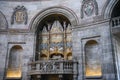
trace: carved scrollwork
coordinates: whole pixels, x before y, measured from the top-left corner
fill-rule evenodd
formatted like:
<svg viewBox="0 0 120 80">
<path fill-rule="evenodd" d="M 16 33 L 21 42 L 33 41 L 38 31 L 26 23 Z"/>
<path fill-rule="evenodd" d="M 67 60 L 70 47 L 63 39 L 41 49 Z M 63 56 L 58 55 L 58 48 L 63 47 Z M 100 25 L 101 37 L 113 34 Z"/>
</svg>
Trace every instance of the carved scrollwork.
<svg viewBox="0 0 120 80">
<path fill-rule="evenodd" d="M 85 17 L 83 16 L 85 15 L 89 16 L 93 15 L 93 13 L 96 15 L 98 15 L 98 5 L 96 1 L 97 0 L 83 0 L 81 10 L 81 18 Z"/>
<path fill-rule="evenodd" d="M 41 70 L 44 71 L 51 71 L 56 70 L 56 67 L 54 62 L 47 62 L 43 64 L 43 66 Z"/>
<path fill-rule="evenodd" d="M 46 64 L 46 70 L 53 70 L 53 65 L 52 64 L 48 64 L 47 66 Z"/>
<path fill-rule="evenodd" d="M 11 18 L 11 24 L 15 24 L 13 23 L 15 22 L 19 24 L 23 23 L 26 24 L 27 24 L 28 14 L 27 13 L 27 9 L 23 6 L 17 6 L 14 10 L 14 11 Z"/>
</svg>

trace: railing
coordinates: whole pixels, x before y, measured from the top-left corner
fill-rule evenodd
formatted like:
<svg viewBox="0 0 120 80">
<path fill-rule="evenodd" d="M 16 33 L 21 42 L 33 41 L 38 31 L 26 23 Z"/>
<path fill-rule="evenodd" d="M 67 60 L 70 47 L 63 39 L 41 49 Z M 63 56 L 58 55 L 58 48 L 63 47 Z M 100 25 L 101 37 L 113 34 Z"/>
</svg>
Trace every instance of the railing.
<svg viewBox="0 0 120 80">
<path fill-rule="evenodd" d="M 111 19 L 111 23 L 112 27 L 115 27 L 120 25 L 120 17 L 116 17 Z"/>
<path fill-rule="evenodd" d="M 28 73 L 29 75 L 42 74 L 77 74 L 77 73 L 78 69 L 77 71 L 78 67 L 77 69 L 78 63 L 77 61 L 69 60 L 49 60 L 47 61 L 37 61 L 29 63 L 29 69 Z"/>
</svg>

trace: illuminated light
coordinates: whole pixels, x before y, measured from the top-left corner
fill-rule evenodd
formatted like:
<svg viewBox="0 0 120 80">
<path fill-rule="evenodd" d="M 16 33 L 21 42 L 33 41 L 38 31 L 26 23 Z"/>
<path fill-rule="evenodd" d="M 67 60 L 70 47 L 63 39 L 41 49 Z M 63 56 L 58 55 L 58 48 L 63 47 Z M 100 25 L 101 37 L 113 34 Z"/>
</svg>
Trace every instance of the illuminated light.
<svg viewBox="0 0 120 80">
<path fill-rule="evenodd" d="M 9 70 L 8 68 L 6 77 L 9 78 L 21 78 L 22 74 L 21 76 L 21 70 L 19 69 L 14 69 L 16 70 L 10 69 Z"/>
<path fill-rule="evenodd" d="M 97 67 L 96 69 L 92 69 L 88 67 L 86 69 L 86 74 L 85 72 L 87 78 L 88 77 L 93 77 L 98 76 L 102 76 L 101 67 Z"/>
<path fill-rule="evenodd" d="M 68 56 L 68 60 L 72 60 L 72 56 Z"/>
</svg>

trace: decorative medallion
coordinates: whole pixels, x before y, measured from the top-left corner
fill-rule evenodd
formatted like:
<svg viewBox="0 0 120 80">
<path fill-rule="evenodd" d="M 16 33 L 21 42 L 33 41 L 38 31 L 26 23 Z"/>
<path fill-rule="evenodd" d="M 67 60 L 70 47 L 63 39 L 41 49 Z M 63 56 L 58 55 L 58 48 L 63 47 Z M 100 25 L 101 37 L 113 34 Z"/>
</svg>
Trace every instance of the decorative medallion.
<svg viewBox="0 0 120 80">
<path fill-rule="evenodd" d="M 27 24 L 28 15 L 27 14 L 27 9 L 23 6 L 17 6 L 14 10 L 12 17 L 11 24 L 14 24 L 15 21 L 17 24 L 23 24 L 21 23 Z"/>
<path fill-rule="evenodd" d="M 98 15 L 98 5 L 96 1 L 97 0 L 83 0 L 82 4 L 81 13 L 81 18 L 85 17 L 83 16 L 85 15 L 90 16 L 94 14 L 95 12 L 95 15 Z"/>
</svg>

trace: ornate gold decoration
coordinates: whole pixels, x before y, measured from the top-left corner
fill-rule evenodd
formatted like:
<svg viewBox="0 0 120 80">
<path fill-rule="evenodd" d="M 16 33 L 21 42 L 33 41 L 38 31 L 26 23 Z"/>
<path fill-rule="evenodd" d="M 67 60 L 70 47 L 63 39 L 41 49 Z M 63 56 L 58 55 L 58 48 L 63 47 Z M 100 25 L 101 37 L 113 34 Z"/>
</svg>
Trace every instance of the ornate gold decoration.
<svg viewBox="0 0 120 80">
<path fill-rule="evenodd" d="M 62 42 L 63 38 L 62 40 L 62 35 L 54 34 L 52 35 L 51 36 L 51 42 L 53 43 L 57 43 Z"/>
<path fill-rule="evenodd" d="M 51 54 L 56 53 L 54 54 L 64 53 L 60 50 L 64 48 L 52 47 L 54 48 L 50 48 L 50 52 Z"/>
<path fill-rule="evenodd" d="M 66 50 L 66 54 L 71 53 L 72 53 L 72 48 L 67 48 Z"/>
<path fill-rule="evenodd" d="M 101 67 L 100 65 L 96 65 L 91 63 L 92 64 L 86 65 L 86 72 L 85 73 L 87 77 L 98 76 L 102 76 Z M 93 65 L 94 65 L 94 66 L 93 67 Z"/>
<path fill-rule="evenodd" d="M 44 54 L 47 55 L 48 54 L 48 50 L 46 49 L 41 50 L 42 53 L 40 54 Z"/>
<path fill-rule="evenodd" d="M 68 46 L 67 44 L 69 41 L 69 45 L 70 44 L 72 40 L 71 37 L 71 28 L 70 24 L 68 24 L 65 22 L 64 22 L 62 27 L 61 23 L 57 20 L 53 22 L 53 25 L 49 23 L 47 27 L 45 25 L 43 28 L 42 33 L 43 34 L 39 35 L 42 40 L 40 43 L 41 44 L 46 44 L 47 42 L 47 46 L 48 45 L 46 49 L 44 49 L 40 50 L 42 54 L 47 54 L 48 60 L 49 58 L 49 56 L 53 54 L 60 55 L 58 54 L 63 55 L 65 56 L 67 52 L 68 53 L 72 53 L 71 46 Z"/>
<path fill-rule="evenodd" d="M 16 78 L 21 78 L 22 76 L 21 68 L 17 68 L 19 69 L 8 69 L 7 72 L 6 78 L 13 78 L 11 79 Z"/>
<path fill-rule="evenodd" d="M 51 33 L 61 33 L 62 31 L 62 27 L 59 21 L 57 20 L 58 21 L 54 21 L 54 22 L 51 29 Z"/>
</svg>

